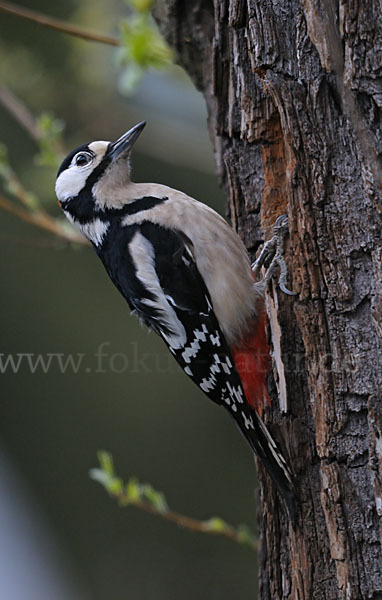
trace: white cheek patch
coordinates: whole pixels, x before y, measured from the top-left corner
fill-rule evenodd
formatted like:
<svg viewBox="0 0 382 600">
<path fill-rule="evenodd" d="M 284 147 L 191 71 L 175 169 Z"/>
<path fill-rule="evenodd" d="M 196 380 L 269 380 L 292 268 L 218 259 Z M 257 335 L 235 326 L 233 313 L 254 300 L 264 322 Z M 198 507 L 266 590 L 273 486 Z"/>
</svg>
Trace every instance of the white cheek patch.
<svg viewBox="0 0 382 600">
<path fill-rule="evenodd" d="M 72 164 L 64 171 L 60 174 L 56 181 L 55 188 L 57 199 L 62 202 L 77 196 L 85 186 L 89 176 L 95 168 L 100 163 L 104 156 L 110 142 L 102 141 L 97 141 L 89 144 L 89 149 L 96 155 L 93 161 L 88 165 L 80 167 L 74 164 L 75 156 L 73 159 Z"/>
<path fill-rule="evenodd" d="M 74 197 L 76 197 L 85 186 L 87 178 L 93 169 L 92 165 L 81 169 L 74 166 L 67 169 L 60 174 L 56 181 L 55 189 L 58 200 L 62 202 Z"/>
</svg>

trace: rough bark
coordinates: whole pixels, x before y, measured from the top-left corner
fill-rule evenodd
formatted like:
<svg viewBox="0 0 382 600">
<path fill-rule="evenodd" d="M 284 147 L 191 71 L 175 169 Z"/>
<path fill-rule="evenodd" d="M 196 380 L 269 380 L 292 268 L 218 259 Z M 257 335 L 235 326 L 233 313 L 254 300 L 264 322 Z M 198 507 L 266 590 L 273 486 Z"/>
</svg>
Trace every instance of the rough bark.
<svg viewBox="0 0 382 600">
<path fill-rule="evenodd" d="M 382 598 L 381 516 L 382 512 L 382 434 L 380 337 L 381 333 L 381 294 L 380 197 L 382 185 L 381 77 L 382 73 L 382 9 L 376 0 L 347 2 L 323 0 L 157 0 L 154 13 L 163 33 L 206 98 L 210 134 L 215 149 L 218 172 L 226 187 L 232 223 L 254 255 L 278 214 L 288 213 L 290 228 L 287 258 L 295 300 L 272 291 L 268 304 L 276 358 L 269 384 L 273 402 L 264 417 L 290 459 L 299 495 L 299 519 L 296 531 L 291 529 L 266 473 L 260 468 L 260 529 L 261 533 L 260 596 L 265 600 L 284 598 L 361 600 Z"/>
</svg>

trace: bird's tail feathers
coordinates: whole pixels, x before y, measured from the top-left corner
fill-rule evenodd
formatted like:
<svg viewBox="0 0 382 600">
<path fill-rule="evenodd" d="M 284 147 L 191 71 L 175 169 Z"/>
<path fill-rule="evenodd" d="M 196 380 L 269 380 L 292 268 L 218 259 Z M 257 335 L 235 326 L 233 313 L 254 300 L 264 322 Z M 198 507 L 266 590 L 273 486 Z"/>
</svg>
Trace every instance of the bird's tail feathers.
<svg viewBox="0 0 382 600">
<path fill-rule="evenodd" d="M 287 464 L 281 451 L 264 423 L 255 411 L 251 411 L 254 428 L 248 430 L 245 426 L 239 427 L 255 453 L 259 457 L 266 468 L 286 506 L 291 523 L 295 528 L 296 522 L 296 494 L 293 481 L 293 476 Z"/>
</svg>

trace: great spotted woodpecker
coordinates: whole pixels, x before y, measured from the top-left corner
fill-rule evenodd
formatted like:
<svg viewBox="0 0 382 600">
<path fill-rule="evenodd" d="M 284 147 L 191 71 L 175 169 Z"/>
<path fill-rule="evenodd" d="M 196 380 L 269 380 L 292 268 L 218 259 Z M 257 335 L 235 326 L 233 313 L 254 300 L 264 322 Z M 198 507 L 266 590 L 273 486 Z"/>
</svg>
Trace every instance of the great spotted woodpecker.
<svg viewBox="0 0 382 600">
<path fill-rule="evenodd" d="M 252 449 L 262 460 L 287 506 L 290 517 L 295 519 L 295 497 L 292 475 L 283 456 L 259 415 L 267 397 L 266 385 L 269 357 L 265 330 L 264 283 L 255 281 L 246 249 L 237 235 L 221 216 L 207 206 L 174 189 L 159 184 L 133 183 L 130 178 L 129 160 L 131 148 L 146 125 L 142 121 L 114 142 L 96 141 L 78 147 L 67 156 L 59 168 L 56 183 L 56 194 L 66 217 L 90 240 L 110 277 L 128 303 L 132 311 L 150 328 L 160 335 L 184 371 L 211 400 L 221 405 L 230 413 Z"/>
</svg>

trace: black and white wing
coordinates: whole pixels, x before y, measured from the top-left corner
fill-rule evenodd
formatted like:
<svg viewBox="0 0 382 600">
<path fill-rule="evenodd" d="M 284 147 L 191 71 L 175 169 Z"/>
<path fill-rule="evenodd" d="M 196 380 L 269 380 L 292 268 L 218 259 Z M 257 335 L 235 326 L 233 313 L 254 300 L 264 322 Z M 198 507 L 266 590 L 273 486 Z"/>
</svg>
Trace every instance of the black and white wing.
<svg viewBox="0 0 382 600">
<path fill-rule="evenodd" d="M 213 310 L 209 293 L 195 263 L 192 252 L 192 243 L 182 233 L 148 222 L 143 222 L 128 245 L 129 253 L 135 268 L 135 275 L 146 290 L 146 295 L 134 300 L 133 303 L 139 316 L 164 339 L 170 350 L 187 375 L 213 400 L 219 404 L 224 403 L 231 406 L 233 410 L 238 410 L 238 405 L 245 403 L 244 393 L 225 339 Z"/>
</svg>

